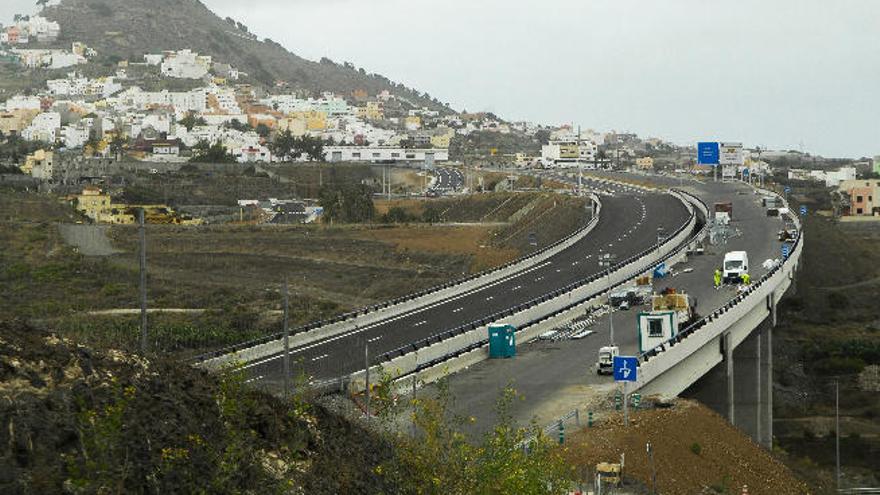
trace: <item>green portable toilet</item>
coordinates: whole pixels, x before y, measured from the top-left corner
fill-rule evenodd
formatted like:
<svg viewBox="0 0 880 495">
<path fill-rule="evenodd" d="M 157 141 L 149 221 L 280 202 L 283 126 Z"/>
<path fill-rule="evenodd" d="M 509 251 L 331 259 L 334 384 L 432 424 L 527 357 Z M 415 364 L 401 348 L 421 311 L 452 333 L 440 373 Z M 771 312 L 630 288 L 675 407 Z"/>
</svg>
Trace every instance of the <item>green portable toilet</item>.
<svg viewBox="0 0 880 495">
<path fill-rule="evenodd" d="M 488 329 L 489 337 L 489 358 L 507 358 L 516 356 L 515 337 L 515 327 L 511 325 L 503 323 L 494 323 L 489 325 Z"/>
</svg>

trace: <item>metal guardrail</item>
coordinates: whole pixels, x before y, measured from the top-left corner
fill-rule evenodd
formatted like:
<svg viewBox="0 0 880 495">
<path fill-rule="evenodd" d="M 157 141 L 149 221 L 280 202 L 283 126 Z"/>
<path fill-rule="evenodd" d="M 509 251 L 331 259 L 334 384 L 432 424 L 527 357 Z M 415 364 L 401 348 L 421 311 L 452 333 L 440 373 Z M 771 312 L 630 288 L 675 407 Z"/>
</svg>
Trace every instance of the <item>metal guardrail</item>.
<svg viewBox="0 0 880 495">
<path fill-rule="evenodd" d="M 689 225 L 696 215 L 696 211 L 693 211 L 687 221 L 661 243 L 656 243 L 647 249 L 598 273 L 525 302 L 454 328 L 433 335 L 379 355 L 378 362 L 383 363 L 459 335 L 479 328 L 487 324 L 531 308 L 549 300 L 601 279 L 614 272 L 638 260 L 671 241 Z M 487 337 L 423 363 L 410 373 L 424 370 L 488 344 L 488 335 Z M 518 329 L 518 331 L 569 310 L 581 302 L 575 302 L 558 310 L 543 316 Z M 709 210 L 701 199 L 685 191 L 674 190 L 674 192 L 688 197 L 691 202 L 698 204 L 705 214 Z M 689 242 L 685 242 L 657 263 L 662 262 L 676 256 L 689 247 Z M 596 293 L 592 297 L 611 291 L 629 282 L 624 280 Z M 707 232 L 706 223 L 691 239 L 698 238 Z"/>
<path fill-rule="evenodd" d="M 794 257 L 790 257 L 774 267 L 755 282 L 750 285 L 741 293 L 708 315 L 693 323 L 671 338 L 653 348 L 639 354 L 639 363 L 646 362 L 652 358 L 659 355 L 667 349 L 679 343 L 711 322 L 740 304 L 759 289 L 781 270 L 795 261 Z M 794 253 L 801 244 L 803 237 L 801 225 L 795 214 L 790 213 L 799 233 L 792 246 L 791 252 Z M 782 198 L 783 203 L 788 208 L 788 203 Z"/>
<path fill-rule="evenodd" d="M 524 262 L 541 255 L 554 248 L 593 228 L 599 217 L 594 210 L 594 215 L 584 226 L 559 240 L 524 256 L 498 266 L 464 277 L 440 284 L 412 293 L 379 303 L 367 306 L 326 319 L 314 321 L 290 330 L 290 335 L 294 335 L 352 319 L 422 297 L 439 291 L 475 280 Z M 195 356 L 191 362 L 201 362 L 281 339 L 284 332 L 278 332 Z M 591 199 L 601 208 L 601 204 L 596 195 L 590 195 Z"/>
</svg>

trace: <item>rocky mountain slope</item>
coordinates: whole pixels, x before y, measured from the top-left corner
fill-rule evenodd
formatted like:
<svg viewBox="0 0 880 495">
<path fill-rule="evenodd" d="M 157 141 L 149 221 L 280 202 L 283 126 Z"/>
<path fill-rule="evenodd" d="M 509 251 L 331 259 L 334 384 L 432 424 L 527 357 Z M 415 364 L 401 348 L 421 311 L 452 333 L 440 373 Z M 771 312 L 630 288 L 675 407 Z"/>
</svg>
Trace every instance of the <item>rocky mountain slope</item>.
<svg viewBox="0 0 880 495">
<path fill-rule="evenodd" d="M 232 20 L 219 17 L 197 0 L 64 0 L 60 4 L 45 8 L 43 15 L 60 23 L 62 31 L 58 44 L 64 45 L 74 41 L 80 41 L 97 50 L 102 61 L 108 64 L 120 60 L 143 61 L 143 54 L 188 48 L 200 53 L 212 55 L 216 61 L 230 64 L 269 86 L 284 81 L 294 88 L 318 92 L 331 91 L 341 94 L 349 94 L 356 89 L 362 89 L 373 95 L 386 90 L 417 105 L 441 110 L 446 109 L 437 100 L 376 74 L 370 74 L 349 64 L 337 64 L 325 58 L 316 63 L 297 56 L 271 40 L 261 40 L 247 31 L 246 27 Z"/>
</svg>

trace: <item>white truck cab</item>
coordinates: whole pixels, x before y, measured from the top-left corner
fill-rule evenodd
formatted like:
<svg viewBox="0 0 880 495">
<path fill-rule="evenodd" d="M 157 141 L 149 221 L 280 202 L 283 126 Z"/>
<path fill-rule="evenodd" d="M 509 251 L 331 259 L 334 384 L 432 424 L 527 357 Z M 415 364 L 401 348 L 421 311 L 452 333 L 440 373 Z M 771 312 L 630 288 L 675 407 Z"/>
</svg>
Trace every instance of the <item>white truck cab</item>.
<svg viewBox="0 0 880 495">
<path fill-rule="evenodd" d="M 601 348 L 600 347 L 598 363 L 597 374 L 601 375 L 604 374 L 613 374 L 613 359 L 615 356 L 619 356 L 619 346 L 606 346 Z"/>
<path fill-rule="evenodd" d="M 747 252 L 743 251 L 733 251 L 725 254 L 723 265 L 723 279 L 725 283 L 737 283 L 741 281 L 743 275 L 749 273 L 749 265 Z"/>
</svg>

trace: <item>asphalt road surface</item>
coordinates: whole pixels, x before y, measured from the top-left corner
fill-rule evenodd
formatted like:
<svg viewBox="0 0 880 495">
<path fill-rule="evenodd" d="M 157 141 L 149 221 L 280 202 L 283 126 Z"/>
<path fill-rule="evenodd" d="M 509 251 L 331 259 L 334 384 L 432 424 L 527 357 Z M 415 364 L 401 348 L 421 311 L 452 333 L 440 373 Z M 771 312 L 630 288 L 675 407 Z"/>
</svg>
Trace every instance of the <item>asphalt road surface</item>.
<svg viewBox="0 0 880 495">
<path fill-rule="evenodd" d="M 437 180 L 431 190 L 439 193 L 457 191 L 463 187 L 464 183 L 464 176 L 460 170 L 453 168 L 438 168 L 435 172 Z"/>
<path fill-rule="evenodd" d="M 612 196 L 603 197 L 602 212 L 595 228 L 583 239 L 546 261 L 499 281 L 400 316 L 385 320 L 291 350 L 294 372 L 302 370 L 318 381 L 347 374 L 365 368 L 365 346 L 369 347 L 370 355 L 376 356 L 433 335 L 444 332 L 531 299 L 601 271 L 596 255 L 603 252 L 615 253 L 620 261 L 648 248 L 657 241 L 657 226 L 671 233 L 687 221 L 689 213 L 679 200 L 667 194 L 645 194 L 614 186 Z M 252 380 L 273 387 L 282 380 L 283 361 L 280 353 L 247 364 L 245 368 Z"/>
<path fill-rule="evenodd" d="M 609 321 L 606 315 L 591 328 L 595 333 L 583 339 L 554 342 L 536 341 L 519 347 L 517 356 L 513 359 L 487 360 L 449 378 L 450 391 L 455 398 L 455 412 L 476 418 L 470 432 L 477 434 L 491 427 L 496 419 L 494 406 L 504 388 L 509 385 L 522 394 L 523 400 L 514 402 L 510 412 L 519 424 L 526 425 L 533 420 L 543 427 L 576 408 L 581 407 L 615 387 L 611 376 L 597 376 L 595 367 L 599 348 L 611 342 Z M 726 244 L 709 248 L 704 256 L 692 256 L 689 261 L 675 267 L 677 275 L 655 281 L 655 292 L 670 286 L 684 291 L 698 300 L 697 313 L 707 314 L 724 304 L 735 295 L 735 288 L 713 289 L 712 272 L 721 265 L 725 252 L 744 249 L 749 254 L 752 278 L 758 279 L 767 271 L 760 265 L 767 259 L 780 258 L 781 245 L 775 234 L 783 227 L 780 218 L 767 217 L 760 205 L 760 198 L 744 185 L 716 183 L 700 184 L 685 182 L 685 189 L 698 194 L 710 207 L 714 201 L 730 201 L 734 202 L 733 225 L 741 234 L 728 240 Z M 635 307 L 627 311 L 617 311 L 613 314 L 616 343 L 620 346 L 622 355 L 636 355 L 638 351 L 636 315 L 647 307 Z"/>
</svg>

